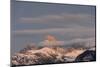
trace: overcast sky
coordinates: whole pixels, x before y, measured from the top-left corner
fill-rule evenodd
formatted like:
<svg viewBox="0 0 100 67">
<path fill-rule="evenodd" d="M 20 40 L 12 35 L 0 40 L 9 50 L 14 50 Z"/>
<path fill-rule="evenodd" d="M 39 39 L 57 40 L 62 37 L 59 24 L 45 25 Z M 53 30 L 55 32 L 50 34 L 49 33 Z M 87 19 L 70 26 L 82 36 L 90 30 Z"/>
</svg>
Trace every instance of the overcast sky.
<svg viewBox="0 0 100 67">
<path fill-rule="evenodd" d="M 12 37 L 11 41 L 12 45 L 12 50 L 16 52 L 18 50 L 24 47 L 29 43 L 37 43 L 43 41 L 45 36 L 49 34 L 55 36 L 58 40 L 62 41 L 73 40 L 71 39 L 76 39 L 81 38 L 79 39 L 90 38 L 94 38 L 95 36 L 95 7 L 93 6 L 87 6 L 75 5 L 53 4 L 46 3 L 28 2 L 22 2 L 16 1 L 18 2 L 12 2 L 11 5 L 11 33 Z"/>
</svg>

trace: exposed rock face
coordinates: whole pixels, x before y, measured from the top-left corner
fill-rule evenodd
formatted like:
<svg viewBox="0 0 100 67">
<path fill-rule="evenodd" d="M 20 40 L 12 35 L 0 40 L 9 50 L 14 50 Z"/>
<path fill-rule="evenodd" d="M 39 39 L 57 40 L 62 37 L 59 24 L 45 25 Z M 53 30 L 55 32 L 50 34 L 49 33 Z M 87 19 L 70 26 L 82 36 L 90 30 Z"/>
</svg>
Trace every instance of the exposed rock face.
<svg viewBox="0 0 100 67">
<path fill-rule="evenodd" d="M 54 50 L 56 49 L 46 47 L 43 48 L 38 50 L 27 50 L 27 52 L 22 53 L 18 53 L 13 56 L 12 57 L 12 64 L 15 65 L 24 65 L 37 64 L 48 64 L 53 63 L 64 62 L 64 59 L 63 61 L 62 57 L 64 55 L 59 52 Z M 61 50 L 61 49 L 60 48 L 60 50 Z M 63 50 L 63 49 L 62 48 L 62 50 Z"/>
<path fill-rule="evenodd" d="M 86 62 L 91 61 L 96 61 L 96 52 L 92 50 L 88 50 L 78 56 L 76 57 L 75 62 L 85 62 L 88 61 Z"/>
<path fill-rule="evenodd" d="M 12 65 L 30 65 L 43 64 L 47 64 L 58 63 L 62 63 L 73 62 L 76 61 L 74 62 L 83 61 L 90 61 L 95 60 L 95 51 L 89 50 L 85 51 L 87 50 L 79 49 L 65 49 L 58 47 L 45 47 L 39 48 L 31 47 L 33 48 L 29 47 L 27 49 L 26 47 L 23 51 L 22 49 L 19 53 L 17 53 L 13 56 L 12 57 Z"/>
</svg>

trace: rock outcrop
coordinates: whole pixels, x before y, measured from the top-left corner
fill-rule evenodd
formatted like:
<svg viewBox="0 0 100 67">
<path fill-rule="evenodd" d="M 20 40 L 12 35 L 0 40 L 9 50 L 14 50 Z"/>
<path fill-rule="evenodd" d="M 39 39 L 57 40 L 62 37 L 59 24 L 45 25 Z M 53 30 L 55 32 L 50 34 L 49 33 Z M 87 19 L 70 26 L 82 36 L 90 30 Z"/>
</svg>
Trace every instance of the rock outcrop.
<svg viewBox="0 0 100 67">
<path fill-rule="evenodd" d="M 64 50 L 60 48 L 48 48 L 48 47 L 45 47 L 37 50 L 27 50 L 26 52 L 23 53 L 17 53 L 14 56 L 12 56 L 12 65 L 50 64 L 50 63 L 59 63 L 59 62 L 64 62 L 64 60 L 62 58 L 63 57 L 63 54 L 60 54 L 64 52 Z M 59 51 L 59 50 L 61 50 Z M 60 52 L 60 51 L 62 51 Z"/>
<path fill-rule="evenodd" d="M 87 62 L 92 61 L 96 61 L 96 51 L 90 50 L 88 50 L 84 52 L 83 53 L 76 57 L 75 62 Z"/>
<path fill-rule="evenodd" d="M 71 49 L 66 49 L 59 47 L 43 47 L 39 48 L 31 47 L 33 48 L 29 47 L 27 48 L 26 48 L 22 50 L 18 53 L 17 53 L 13 56 L 12 57 L 12 61 L 11 59 L 12 65 L 12 66 L 21 65 L 31 65 L 44 64 L 48 64 L 61 63 L 74 62 L 89 61 L 95 60 L 96 54 L 95 56 L 95 51 L 89 50 L 79 49 L 69 48 Z"/>
</svg>

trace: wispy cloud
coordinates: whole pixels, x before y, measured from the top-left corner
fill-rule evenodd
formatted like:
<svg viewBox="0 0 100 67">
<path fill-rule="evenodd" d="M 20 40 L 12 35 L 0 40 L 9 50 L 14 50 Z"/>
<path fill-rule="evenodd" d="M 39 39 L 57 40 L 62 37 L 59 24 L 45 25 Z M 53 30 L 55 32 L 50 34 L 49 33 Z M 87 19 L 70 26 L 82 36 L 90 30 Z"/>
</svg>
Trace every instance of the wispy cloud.
<svg viewBox="0 0 100 67">
<path fill-rule="evenodd" d="M 85 28 L 78 27 L 80 28 L 76 27 L 78 28 L 52 28 L 44 29 L 40 29 L 26 30 L 27 29 L 23 30 L 17 30 L 12 32 L 15 34 L 40 34 L 51 33 L 64 34 L 70 33 L 73 34 L 71 33 L 78 34 L 88 34 L 89 35 L 94 34 L 95 30 L 94 28 L 87 28 L 83 27 Z"/>
<path fill-rule="evenodd" d="M 81 39 L 83 38 L 78 38 L 77 40 L 77 38 L 66 42 L 65 40 L 65 44 L 67 44 L 67 46 L 72 47 L 77 47 L 90 48 L 94 48 L 95 46 L 95 37 L 91 38 L 87 38 L 83 39 L 85 38 Z"/>
<path fill-rule="evenodd" d="M 59 21 L 72 22 L 79 22 L 83 21 L 86 22 L 84 21 L 88 22 L 91 21 L 94 17 L 94 16 L 87 14 L 72 14 L 64 13 L 60 13 L 62 14 L 59 14 L 55 15 L 57 14 L 53 15 L 52 14 L 50 15 L 46 15 L 35 17 L 22 17 L 20 18 L 20 22 L 27 23 L 49 23 L 47 22 L 55 23 L 52 21 Z"/>
<path fill-rule="evenodd" d="M 95 38 L 75 38 L 77 39 L 73 39 L 68 41 L 56 41 L 57 45 L 59 46 L 63 46 L 69 48 L 95 48 Z M 41 46 L 50 46 L 50 45 L 47 41 L 47 43 L 44 41 L 41 42 L 37 45 Z M 53 46 L 52 44 L 51 46 Z M 45 44 L 46 44 L 47 45 L 45 45 Z M 54 44 L 54 46 L 55 46 L 55 45 Z"/>
</svg>

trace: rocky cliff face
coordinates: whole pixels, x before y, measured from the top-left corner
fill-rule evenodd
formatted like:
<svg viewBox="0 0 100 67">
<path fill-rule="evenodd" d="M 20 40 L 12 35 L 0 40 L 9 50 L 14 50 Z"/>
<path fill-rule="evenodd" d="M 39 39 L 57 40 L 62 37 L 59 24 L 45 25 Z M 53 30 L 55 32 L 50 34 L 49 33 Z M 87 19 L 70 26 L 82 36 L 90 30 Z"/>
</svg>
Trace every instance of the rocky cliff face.
<svg viewBox="0 0 100 67">
<path fill-rule="evenodd" d="M 90 50 L 88 50 L 84 52 L 83 53 L 76 57 L 75 62 L 87 62 L 92 61 L 96 61 L 96 51 Z"/>
<path fill-rule="evenodd" d="M 11 59 L 12 65 L 29 65 L 44 64 L 49 64 L 58 63 L 62 63 L 73 62 L 77 60 L 76 57 L 77 59 L 77 55 L 78 56 L 86 51 L 85 49 L 75 49 L 73 48 L 69 49 L 65 49 L 58 47 L 45 47 L 37 48 L 33 47 L 30 47 L 26 48 L 17 53 L 13 56 L 12 57 L 12 61 Z M 85 55 L 84 53 L 83 55 Z"/>
<path fill-rule="evenodd" d="M 37 64 L 42 64 L 53 63 L 62 62 L 65 60 L 62 59 L 62 55 L 64 54 L 60 54 L 64 52 L 64 50 L 63 49 L 59 49 L 58 51 L 58 48 L 56 49 L 45 47 L 37 50 L 27 50 L 26 52 L 22 53 L 17 53 L 13 56 L 12 57 L 12 64 L 15 65 L 24 65 Z M 57 52 L 60 50 L 62 52 Z"/>
</svg>

